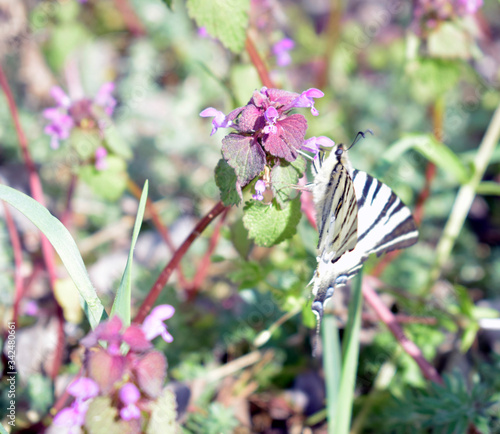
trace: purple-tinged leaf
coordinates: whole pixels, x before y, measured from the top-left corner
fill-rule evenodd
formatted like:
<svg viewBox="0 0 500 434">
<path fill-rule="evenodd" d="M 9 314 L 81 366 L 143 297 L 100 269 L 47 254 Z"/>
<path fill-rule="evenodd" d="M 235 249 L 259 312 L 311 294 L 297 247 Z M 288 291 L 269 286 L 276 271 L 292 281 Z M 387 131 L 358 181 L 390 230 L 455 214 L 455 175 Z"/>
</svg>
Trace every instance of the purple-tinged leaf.
<svg viewBox="0 0 500 434">
<path fill-rule="evenodd" d="M 146 337 L 141 327 L 135 324 L 131 324 L 125 331 L 123 335 L 123 341 L 127 343 L 130 346 L 131 350 L 141 352 L 153 348 L 152 344 Z"/>
<path fill-rule="evenodd" d="M 256 131 L 261 129 L 265 126 L 266 122 L 264 115 L 264 110 L 250 104 L 245 107 L 241 113 L 241 115 L 238 120 L 238 130 L 242 132 L 251 132 Z"/>
<path fill-rule="evenodd" d="M 140 389 L 152 398 L 156 398 L 161 393 L 166 375 L 167 361 L 163 353 L 156 351 L 152 351 L 142 357 L 138 358 L 135 364 L 135 372 Z"/>
<path fill-rule="evenodd" d="M 298 152 L 297 152 L 302 146 L 307 127 L 307 122 L 304 116 L 299 114 L 294 114 L 276 122 L 277 132 L 265 135 L 263 139 L 263 144 L 265 148 L 270 154 L 284 159 L 289 162 L 293 161 L 297 158 Z"/>
<path fill-rule="evenodd" d="M 227 162 L 235 171 L 239 184 L 243 187 L 263 170 L 265 166 L 265 153 L 259 143 L 255 141 L 253 137 L 249 136 L 244 136 L 236 134 L 230 134 L 222 140 L 222 153 L 224 158 Z"/>
<path fill-rule="evenodd" d="M 90 352 L 88 359 L 88 365 L 87 365 L 89 377 L 95 381 L 99 386 L 101 392 L 105 394 L 111 390 L 114 384 L 122 378 L 125 370 L 125 358 L 121 356 L 110 355 L 107 351 L 100 349 L 99 350 Z"/>
</svg>

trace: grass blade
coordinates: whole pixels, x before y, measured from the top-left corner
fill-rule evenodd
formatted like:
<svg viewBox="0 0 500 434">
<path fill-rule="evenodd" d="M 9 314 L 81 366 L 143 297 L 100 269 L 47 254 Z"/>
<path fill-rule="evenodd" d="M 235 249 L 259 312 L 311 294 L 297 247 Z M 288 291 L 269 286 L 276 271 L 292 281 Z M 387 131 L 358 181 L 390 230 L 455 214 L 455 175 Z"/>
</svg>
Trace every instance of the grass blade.
<svg viewBox="0 0 500 434">
<path fill-rule="evenodd" d="M 143 219 L 147 199 L 148 189 L 148 181 L 146 180 L 143 189 L 134 226 L 131 244 L 127 263 L 111 311 L 111 316 L 116 313 L 122 320 L 124 325 L 127 326 L 131 324 L 131 296 L 132 274 L 133 254 Z"/>
<path fill-rule="evenodd" d="M 327 417 L 329 429 L 329 433 L 334 433 L 333 429 L 336 415 L 336 411 L 338 404 L 338 400 L 341 372 L 341 350 L 339 338 L 339 332 L 337 326 L 335 316 L 328 314 L 323 319 L 323 354 L 323 363 L 325 374 L 327 409 Z"/>
<path fill-rule="evenodd" d="M 355 385 L 356 385 L 356 376 L 358 364 L 360 331 L 361 327 L 362 299 L 362 269 L 355 279 L 352 288 L 352 297 L 349 306 L 349 316 L 343 339 L 343 355 L 342 372 L 340 381 L 339 396 L 343 397 L 338 402 L 335 420 L 334 419 L 335 434 L 345 434 L 349 433 L 351 419 Z"/>
<path fill-rule="evenodd" d="M 103 306 L 97 295 L 88 275 L 85 265 L 75 242 L 69 232 L 60 221 L 56 218 L 43 206 L 35 200 L 23 193 L 4 185 L 0 185 L 0 198 L 11 205 L 18 210 L 34 223 L 46 237 L 59 255 L 71 278 L 75 284 L 83 299 L 84 303 L 83 307 L 92 328 L 96 327 L 103 316 L 107 316 Z"/>
</svg>

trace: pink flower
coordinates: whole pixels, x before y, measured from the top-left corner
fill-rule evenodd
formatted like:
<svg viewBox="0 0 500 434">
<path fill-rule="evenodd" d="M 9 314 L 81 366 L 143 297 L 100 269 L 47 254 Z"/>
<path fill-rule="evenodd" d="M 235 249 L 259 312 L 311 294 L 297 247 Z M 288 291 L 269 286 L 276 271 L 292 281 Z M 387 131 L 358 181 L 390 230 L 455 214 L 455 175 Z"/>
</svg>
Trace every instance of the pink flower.
<svg viewBox="0 0 500 434">
<path fill-rule="evenodd" d="M 301 149 L 309 152 L 313 152 L 316 156 L 321 148 L 327 148 L 335 146 L 335 142 L 327 137 L 323 136 L 318 137 L 312 137 L 304 141 Z"/>
<path fill-rule="evenodd" d="M 231 126 L 232 122 L 228 121 L 224 113 L 215 109 L 215 108 L 210 107 L 203 110 L 200 114 L 201 117 L 215 117 L 212 121 L 213 128 L 210 135 L 214 135 L 218 128 L 226 128 Z"/>
<path fill-rule="evenodd" d="M 108 154 L 106 149 L 102 146 L 101 146 L 96 149 L 95 156 L 95 168 L 100 171 L 107 169 L 107 164 L 106 160 L 107 154 Z"/>
<path fill-rule="evenodd" d="M 134 384 L 130 383 L 125 383 L 127 384 L 123 385 L 119 392 L 120 399 L 125 406 L 120 410 L 120 415 L 123 420 L 140 419 L 140 410 L 135 404 L 140 398 L 140 392 Z"/>
<path fill-rule="evenodd" d="M 111 116 L 116 105 L 116 100 L 110 95 L 114 91 L 115 85 L 112 81 L 102 85 L 94 99 L 84 98 L 74 101 L 58 86 L 54 86 L 50 92 L 57 105 L 54 107 L 48 108 L 43 111 L 43 116 L 51 122 L 45 127 L 44 132 L 51 137 L 51 148 L 58 149 L 60 140 L 68 139 L 73 128 L 81 126 L 84 119 L 90 119 L 92 125 L 97 125 L 102 129 L 101 125 L 103 125 L 94 110 L 95 106 L 101 107 L 108 116 Z"/>
<path fill-rule="evenodd" d="M 252 197 L 254 200 L 261 201 L 264 199 L 263 194 L 266 188 L 265 182 L 262 180 L 258 180 L 255 185 L 255 190 L 256 194 L 252 195 Z"/>
<path fill-rule="evenodd" d="M 276 57 L 276 62 L 278 66 L 288 66 L 291 62 L 291 57 L 289 51 L 293 49 L 295 45 L 294 41 L 289 38 L 284 38 L 274 44 L 272 49 L 273 53 Z"/>
<path fill-rule="evenodd" d="M 55 425 L 67 428 L 69 433 L 76 432 L 80 432 L 79 427 L 83 426 L 85 419 L 85 415 L 88 409 L 90 399 L 96 397 L 99 392 L 99 386 L 91 378 L 80 377 L 70 384 L 67 392 L 76 398 L 72 405 L 70 407 L 62 409 L 55 417 L 53 423 Z"/>
<path fill-rule="evenodd" d="M 114 109 L 116 105 L 116 100 L 111 95 L 115 88 L 115 82 L 107 82 L 102 85 L 99 90 L 95 98 L 94 99 L 94 103 L 104 108 L 105 112 L 108 116 L 112 116 Z"/>
<path fill-rule="evenodd" d="M 293 101 L 293 107 L 311 107 L 311 112 L 315 117 L 319 114 L 317 110 L 314 106 L 314 98 L 320 98 L 324 96 L 323 92 L 315 88 L 311 88 L 306 91 L 302 92 L 300 96 Z"/>
<path fill-rule="evenodd" d="M 151 313 L 145 319 L 142 325 L 142 329 L 145 335 L 147 340 L 151 341 L 153 339 L 161 335 L 164 340 L 169 343 L 173 341 L 173 338 L 167 330 L 166 325 L 162 322 L 170 318 L 174 315 L 175 311 L 174 307 L 170 305 L 159 305 L 153 309 Z"/>
</svg>

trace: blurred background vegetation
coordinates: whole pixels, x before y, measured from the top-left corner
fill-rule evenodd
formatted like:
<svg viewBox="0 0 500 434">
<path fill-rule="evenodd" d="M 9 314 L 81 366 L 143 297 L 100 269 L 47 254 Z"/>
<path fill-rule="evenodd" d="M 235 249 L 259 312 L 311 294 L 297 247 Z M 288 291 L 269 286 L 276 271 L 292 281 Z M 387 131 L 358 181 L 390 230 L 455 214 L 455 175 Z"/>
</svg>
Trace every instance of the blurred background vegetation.
<svg viewBox="0 0 500 434">
<path fill-rule="evenodd" d="M 497 373 L 500 367 L 498 323 L 480 320 L 498 317 L 500 277 L 500 148 L 494 146 L 481 185 L 449 255 L 444 255 L 438 280 L 430 275 L 438 260 L 436 250 L 460 187 L 470 181 L 478 148 L 500 101 L 500 3 L 489 0 L 475 13 L 456 13 L 457 2 L 327 1 L 254 0 L 242 3 L 249 16 L 248 30 L 277 87 L 298 93 L 315 86 L 326 93 L 317 103 L 319 117 L 308 114 L 308 137 L 325 135 L 337 142 L 350 143 L 359 130 L 373 129 L 374 136 L 357 144 L 349 154 L 354 166 L 383 180 L 416 212 L 420 227 L 420 243 L 391 259 L 370 258 L 363 274 L 378 276 L 383 302 L 404 322 L 404 331 L 445 378 L 444 386 L 432 385 L 370 309 L 364 310 L 353 417 L 352 432 L 499 432 L 500 384 Z M 223 131 L 210 136 L 211 123 L 198 114 L 209 105 L 226 113 L 247 103 L 253 91 L 263 85 L 246 51 L 231 52 L 192 21 L 184 1 L 136 0 L 42 1 L 28 0 L 20 2 L 0 1 L 0 60 L 13 92 L 32 155 L 41 177 L 49 209 L 71 229 L 104 306 L 110 306 L 126 262 L 137 202 L 134 187 L 149 179 L 150 197 L 177 247 L 220 198 L 213 174 L 219 158 Z M 310 309 L 308 284 L 316 264 L 316 230 L 302 217 L 296 236 L 272 248 L 257 247 L 248 239 L 240 208 L 232 207 L 221 225 L 214 221 L 182 260 L 182 279 L 175 273 L 157 302 L 175 305 L 176 315 L 167 323 L 175 342 L 156 344 L 167 356 L 169 381 L 178 392 L 179 413 L 185 431 L 194 433 L 259 432 L 271 433 L 326 432 L 325 392 L 321 358 L 311 357 L 315 321 Z M 64 363 L 54 384 L 48 379 L 46 364 L 53 352 L 55 336 L 54 307 L 40 257 L 38 231 L 15 214 L 22 241 L 25 285 L 18 336 L 19 372 L 18 429 L 38 423 L 79 367 L 79 341 L 88 330 L 74 291 L 60 263 L 56 296 L 65 313 Z M 51 149 L 42 110 L 55 105 L 49 91 L 55 86 L 93 98 L 104 82 L 114 82 L 117 106 L 104 136 L 80 126 L 56 150 Z M 133 310 L 139 306 L 172 254 L 150 218 L 144 222 L 135 253 Z M 6 98 L 0 97 L 0 182 L 28 193 L 27 175 Z M 14 302 L 13 253 L 5 219 L 0 219 L 0 311 L 7 322 Z M 271 47 L 286 36 L 295 42 L 289 65 L 279 66 Z M 341 333 L 347 319 L 348 290 L 341 290 L 332 304 Z M 108 168 L 99 172 L 93 165 L 96 142 L 107 148 Z M 267 342 L 255 340 L 282 318 Z M 205 275 L 194 280 L 202 268 Z"/>
</svg>

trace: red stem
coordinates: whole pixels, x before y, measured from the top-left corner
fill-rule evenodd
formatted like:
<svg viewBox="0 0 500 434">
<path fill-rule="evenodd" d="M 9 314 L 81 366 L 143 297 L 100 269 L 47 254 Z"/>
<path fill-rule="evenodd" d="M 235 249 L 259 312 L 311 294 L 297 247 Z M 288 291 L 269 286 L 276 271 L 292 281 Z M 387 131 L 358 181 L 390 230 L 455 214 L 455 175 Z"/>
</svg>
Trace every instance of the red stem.
<svg viewBox="0 0 500 434">
<path fill-rule="evenodd" d="M 442 384 L 443 382 L 437 371 L 424 357 L 422 353 L 416 344 L 408 339 L 400 325 L 398 323 L 394 315 L 382 301 L 374 289 L 370 285 L 368 281 L 372 282 L 375 279 L 368 279 L 363 280 L 362 288 L 364 297 L 369 306 L 375 311 L 378 316 L 387 326 L 405 351 L 415 360 L 425 377 L 430 380 L 437 383 Z"/>
<path fill-rule="evenodd" d="M 436 325 L 437 323 L 437 319 L 433 317 L 420 317 L 401 314 L 395 314 L 394 317 L 396 321 L 400 324 L 415 324 Z M 381 319 L 376 315 L 365 312 L 362 316 L 363 321 L 377 322 Z"/>
<path fill-rule="evenodd" d="M 335 52 L 335 49 L 339 40 L 341 28 L 342 8 L 342 1 L 338 0 L 332 0 L 330 3 L 330 13 L 328 19 L 328 23 L 326 31 L 326 36 L 324 39 L 326 43 L 324 54 L 320 64 L 320 69 L 319 69 L 316 83 L 316 87 L 320 89 L 324 88 L 328 83 L 329 67 L 331 63 L 331 60 Z"/>
<path fill-rule="evenodd" d="M 250 36 L 247 33 L 247 37 L 245 42 L 245 46 L 248 53 L 251 61 L 255 67 L 257 71 L 261 81 L 264 86 L 268 88 L 274 88 L 275 86 L 270 77 L 267 68 L 264 63 L 262 59 L 258 53 L 256 48 Z"/>
<path fill-rule="evenodd" d="M 41 182 L 34 163 L 29 152 L 27 140 L 20 122 L 16 104 L 5 74 L 0 64 L 0 85 L 6 97 L 11 115 L 13 120 L 24 161 L 28 172 L 30 189 L 32 197 L 45 207 L 45 203 Z M 49 278 L 50 287 L 54 292 L 55 282 L 57 278 L 56 271 L 53 248 L 47 238 L 42 233 L 41 238 L 41 245 L 42 253 Z M 58 338 L 61 345 L 57 346 L 52 373 L 52 379 L 54 379 L 62 362 L 62 343 L 64 340 L 64 336 L 62 324 L 60 324 Z M 63 322 L 62 310 L 54 296 L 54 302 L 56 303 L 58 314 L 58 319 Z"/>
<path fill-rule="evenodd" d="M 128 30 L 136 37 L 141 36 L 145 36 L 146 32 L 142 23 L 137 16 L 135 12 L 127 0 L 114 0 L 116 7 L 120 13 Z"/>
<path fill-rule="evenodd" d="M 189 248 L 194 241 L 213 220 L 226 209 L 222 202 L 218 202 L 207 215 L 206 215 L 200 220 L 191 233 L 175 253 L 170 261 L 165 267 L 160 274 L 140 308 L 134 320 L 137 323 L 142 323 L 144 319 L 150 311 L 162 290 L 168 281 L 173 271 L 174 271 Z"/>
<path fill-rule="evenodd" d="M 211 262 L 211 257 L 214 252 L 219 240 L 220 236 L 220 231 L 225 221 L 229 208 L 226 208 L 223 212 L 221 218 L 218 222 L 210 239 L 209 245 L 207 250 L 201 260 L 196 273 L 191 284 L 189 291 L 188 298 L 192 299 L 196 295 L 208 272 L 208 269 Z"/>
</svg>

